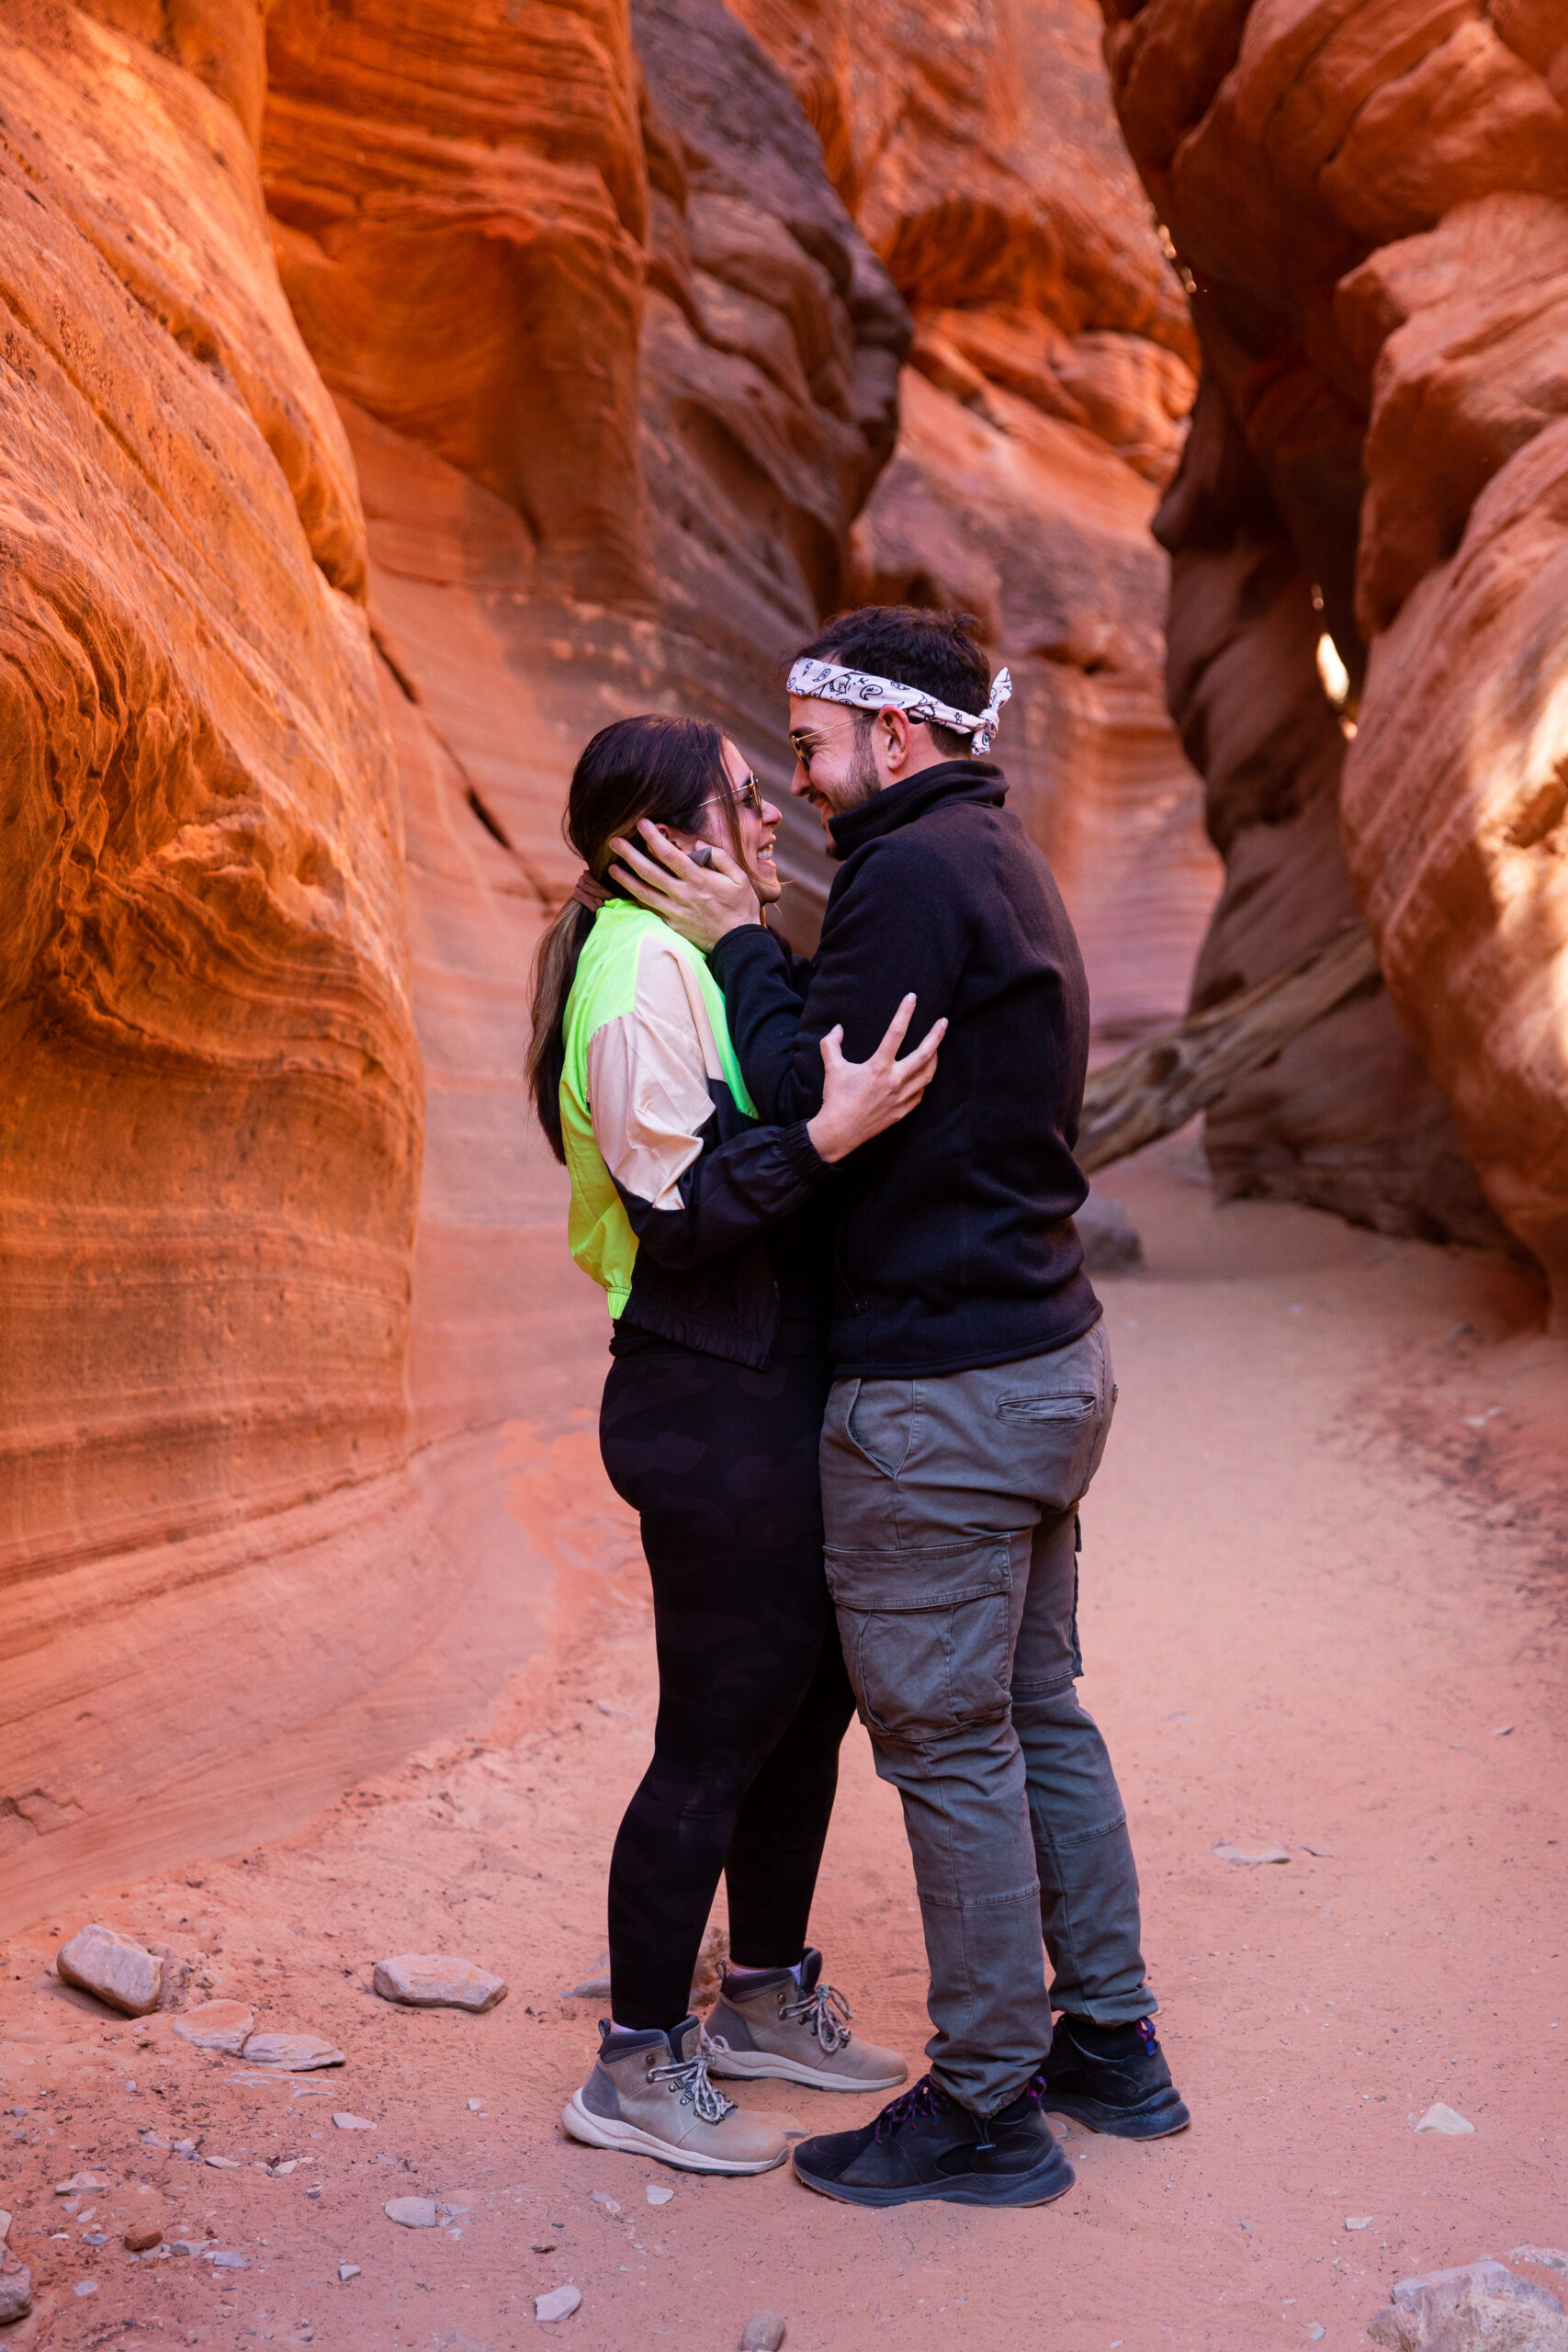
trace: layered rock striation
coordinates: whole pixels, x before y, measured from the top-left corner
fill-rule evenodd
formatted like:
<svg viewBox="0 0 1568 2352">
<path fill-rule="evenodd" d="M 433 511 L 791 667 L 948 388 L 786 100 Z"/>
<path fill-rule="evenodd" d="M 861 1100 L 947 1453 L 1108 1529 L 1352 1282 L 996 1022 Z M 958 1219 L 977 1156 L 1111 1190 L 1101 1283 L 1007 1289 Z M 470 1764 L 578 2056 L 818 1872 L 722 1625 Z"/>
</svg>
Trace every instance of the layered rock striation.
<svg viewBox="0 0 1568 2352">
<path fill-rule="evenodd" d="M 739 9 L 785 72 L 819 136 L 833 182 L 911 308 L 917 331 L 903 380 L 899 443 L 854 532 L 856 595 L 956 605 L 976 615 L 994 661 L 1009 663 L 1017 691 L 998 743 L 1019 809 L 1056 867 L 1086 949 L 1099 1035 L 1134 1036 L 1178 1017 L 1216 884 L 1215 861 L 1201 834 L 1198 787 L 1165 710 L 1161 684 L 1167 568 L 1148 525 L 1183 444 L 1196 356 L 1183 290 L 1162 253 L 1108 104 L 1096 11 L 1084 0 L 986 0 L 955 9 L 844 6 L 840 0 L 793 0 L 784 8 L 743 3 Z"/>
<path fill-rule="evenodd" d="M 1568 226 L 1568 23 L 1560 8 L 1302 4 L 1203 9 L 1192 0 L 1120 1 L 1109 9 L 1106 51 L 1123 131 L 1187 278 L 1205 365 L 1201 423 L 1157 527 L 1173 554 L 1171 703 L 1208 788 L 1229 879 L 1200 968 L 1200 992 L 1214 1001 L 1359 905 L 1379 945 L 1388 994 L 1336 1012 L 1211 1118 L 1211 1149 L 1232 1188 L 1288 1191 L 1394 1228 L 1481 1238 L 1498 1216 L 1562 1287 L 1568 1187 L 1567 869 L 1562 857 L 1561 551 L 1559 441 L 1568 398 L 1562 302 Z M 1321 638 L 1344 720 L 1340 741 L 1316 672 Z"/>
</svg>

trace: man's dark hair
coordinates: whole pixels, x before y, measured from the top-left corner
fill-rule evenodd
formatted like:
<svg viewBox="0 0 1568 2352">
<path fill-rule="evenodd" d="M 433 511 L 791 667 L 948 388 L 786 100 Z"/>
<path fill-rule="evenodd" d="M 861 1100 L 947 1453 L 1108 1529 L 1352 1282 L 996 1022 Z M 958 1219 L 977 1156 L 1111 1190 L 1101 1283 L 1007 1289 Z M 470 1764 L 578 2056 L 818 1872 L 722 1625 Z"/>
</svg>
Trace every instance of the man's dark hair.
<svg viewBox="0 0 1568 2352">
<path fill-rule="evenodd" d="M 813 641 L 798 649 L 795 658 L 826 661 L 921 689 L 954 707 L 977 714 L 987 707 L 991 684 L 988 662 L 969 633 L 975 625 L 972 616 L 908 605 L 867 605 L 837 615 Z M 932 744 L 952 758 L 965 755 L 974 748 L 969 735 L 934 724 L 930 727 Z M 868 727 L 875 714 L 863 714 Z"/>
</svg>

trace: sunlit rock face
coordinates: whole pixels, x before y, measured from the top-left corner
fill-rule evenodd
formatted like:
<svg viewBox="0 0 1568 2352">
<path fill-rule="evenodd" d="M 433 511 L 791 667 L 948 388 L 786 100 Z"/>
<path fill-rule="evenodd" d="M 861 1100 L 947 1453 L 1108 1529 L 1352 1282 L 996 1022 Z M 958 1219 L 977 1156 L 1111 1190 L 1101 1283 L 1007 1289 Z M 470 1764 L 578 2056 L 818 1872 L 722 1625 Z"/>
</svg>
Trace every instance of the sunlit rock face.
<svg viewBox="0 0 1568 2352">
<path fill-rule="evenodd" d="M 1085 945 L 1099 1035 L 1131 1036 L 1179 1014 L 1218 872 L 1201 831 L 1199 790 L 1165 710 L 1161 683 L 1167 565 L 1148 526 L 1180 452 L 1196 356 L 1183 291 L 1165 258 L 1108 103 L 1098 17 L 1089 0 L 891 8 L 835 0 L 743 1 L 738 9 L 784 70 L 818 134 L 834 183 L 912 309 L 917 331 L 903 384 L 899 441 L 854 533 L 856 595 L 956 605 L 976 616 L 994 662 L 1007 661 L 1017 690 L 998 741 L 1017 808 L 1055 864 Z"/>
<path fill-rule="evenodd" d="M 49 0 L 14 0 L 0 22 L 0 265 L 6 300 L 0 443 L 0 736 L 6 854 L 0 868 L 0 1169 L 6 1264 L 0 1359 L 0 1642 L 8 1694 L 0 1737 L 0 1883 L 8 1907 L 192 1831 L 192 1775 L 373 1679 L 385 1609 L 352 1580 L 402 1472 L 410 1257 L 419 1180 L 422 1088 L 412 1029 L 397 786 L 363 609 L 364 530 L 347 443 L 276 280 L 252 142 L 262 83 L 255 10 L 122 5 L 93 13 Z"/>
<path fill-rule="evenodd" d="M 1275 953 L 1359 902 L 1378 940 L 1390 998 L 1333 1015 L 1213 1122 L 1213 1149 L 1231 1184 L 1296 1192 L 1398 1227 L 1478 1235 L 1488 1215 L 1456 1155 L 1481 1171 L 1486 1201 L 1562 1284 L 1568 1171 L 1568 868 L 1563 862 L 1557 436 L 1567 405 L 1568 23 L 1562 7 L 1244 4 L 1217 10 L 1182 0 L 1107 9 L 1106 53 L 1126 140 L 1189 279 L 1204 357 L 1208 422 L 1158 526 L 1174 556 L 1172 705 L 1208 784 L 1230 876 L 1199 979 L 1210 998 L 1262 975 Z M 1317 639 L 1325 633 L 1345 662 L 1355 735 L 1342 754 L 1314 694 Z M 1452 1109 L 1446 1127 L 1426 1070 Z"/>
</svg>

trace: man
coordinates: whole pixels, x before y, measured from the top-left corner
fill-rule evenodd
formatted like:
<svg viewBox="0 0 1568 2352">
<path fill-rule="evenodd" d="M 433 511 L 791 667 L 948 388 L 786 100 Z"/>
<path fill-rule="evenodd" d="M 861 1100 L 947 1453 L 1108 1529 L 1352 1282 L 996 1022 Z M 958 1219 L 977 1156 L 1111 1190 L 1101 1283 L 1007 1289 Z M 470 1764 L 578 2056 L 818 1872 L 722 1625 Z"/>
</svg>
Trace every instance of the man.
<svg viewBox="0 0 1568 2352">
<path fill-rule="evenodd" d="M 806 2140 L 795 2156 L 803 2181 L 842 2200 L 879 2206 L 928 2198 L 1001 2206 L 1045 2201 L 1073 2182 L 1041 2106 L 1133 2139 L 1164 2136 L 1190 2120 L 1157 2046 L 1142 1958 L 1137 1882 L 1122 1803 L 1102 1736 L 1076 1698 L 1077 1506 L 1100 1460 L 1115 1396 L 1102 1321 L 1073 1221 L 1088 1188 L 1072 1157 L 1087 1064 L 1089 994 L 1077 943 L 1046 863 L 1005 808 L 1006 778 L 985 756 L 1008 693 L 956 616 L 873 606 L 841 616 L 799 655 L 789 677 L 795 793 L 818 808 L 838 862 L 817 957 L 804 964 L 766 930 L 732 860 L 703 870 L 651 840 L 625 853 L 628 884 L 710 955 L 745 1078 L 763 1120 L 809 1117 L 821 1099 L 821 1037 L 840 1023 L 847 1056 L 869 1057 L 905 990 L 917 990 L 913 1035 L 950 1021 L 930 1090 L 908 1122 L 851 1157 L 837 1185 L 833 1387 L 821 1446 L 828 1568 L 848 1667 L 881 1775 L 900 1791 L 931 1966 L 930 2075 L 861 2131 Z M 1055 1976 L 1045 1988 L 1041 1928 Z"/>
</svg>

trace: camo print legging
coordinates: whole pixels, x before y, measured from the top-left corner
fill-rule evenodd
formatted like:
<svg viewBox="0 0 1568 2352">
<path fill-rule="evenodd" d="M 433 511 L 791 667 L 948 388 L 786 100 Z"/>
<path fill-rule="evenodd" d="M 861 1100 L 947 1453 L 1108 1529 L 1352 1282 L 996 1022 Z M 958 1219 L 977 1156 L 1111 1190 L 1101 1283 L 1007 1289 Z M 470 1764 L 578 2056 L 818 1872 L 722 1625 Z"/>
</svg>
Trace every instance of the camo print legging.
<svg viewBox="0 0 1568 2352">
<path fill-rule="evenodd" d="M 603 1457 L 616 1491 L 638 1511 L 654 1597 L 660 1691 L 653 1758 L 624 1816 L 611 1860 L 609 1907 L 613 2017 L 622 2027 L 669 2028 L 687 2016 L 693 1971 L 721 1871 L 727 1880 L 733 1958 L 744 1966 L 794 1965 L 803 1955 L 814 1888 L 836 1789 L 839 1747 L 854 1707 L 824 1578 L 818 1451 L 829 1379 L 819 1329 L 785 1324 L 768 1371 L 757 1372 L 625 1329 L 619 1334 L 600 1416 Z"/>
</svg>

